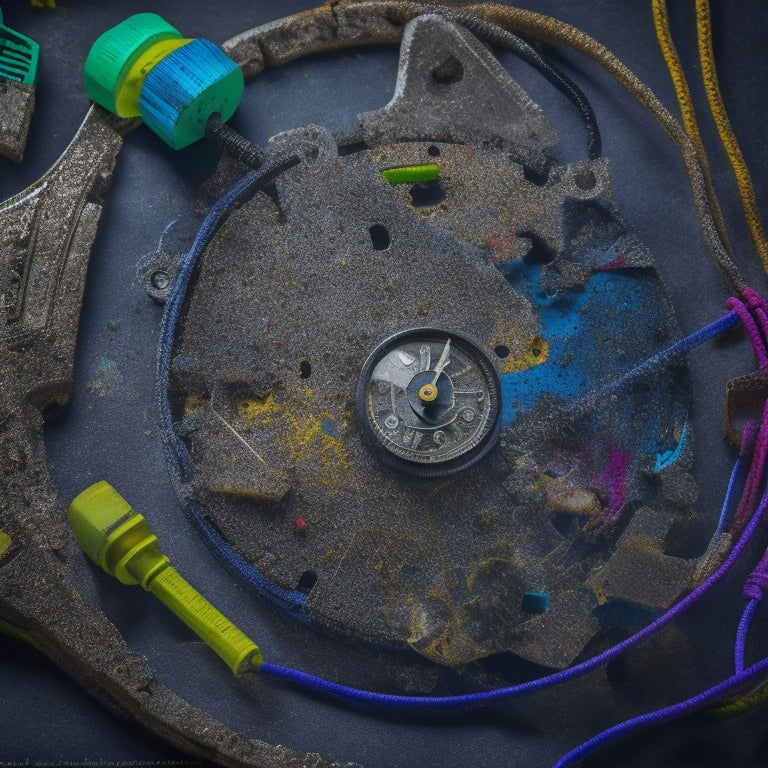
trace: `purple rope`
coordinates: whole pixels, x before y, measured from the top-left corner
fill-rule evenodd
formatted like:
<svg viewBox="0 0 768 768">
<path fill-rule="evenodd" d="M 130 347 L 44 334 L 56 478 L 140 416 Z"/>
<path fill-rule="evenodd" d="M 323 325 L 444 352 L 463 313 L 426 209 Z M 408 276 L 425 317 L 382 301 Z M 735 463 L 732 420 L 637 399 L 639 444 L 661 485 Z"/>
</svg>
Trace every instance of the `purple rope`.
<svg viewBox="0 0 768 768">
<path fill-rule="evenodd" d="M 702 708 L 713 701 L 719 699 L 753 678 L 768 668 L 768 656 L 745 671 L 744 665 L 746 642 L 752 620 L 768 586 L 768 549 L 755 567 L 745 583 L 744 594 L 749 600 L 742 616 L 737 630 L 734 651 L 735 674 L 719 684 L 701 693 L 682 702 L 627 720 L 604 731 L 585 742 L 559 760 L 552 768 L 567 768 L 606 744 L 619 738 L 636 732 L 645 727 L 679 718 Z M 763 495 L 760 506 L 750 522 L 748 528 L 752 526 L 761 513 L 768 505 L 768 492 Z M 736 547 L 743 543 L 743 535 Z"/>
<path fill-rule="evenodd" d="M 746 641 L 750 625 L 758 607 L 760 600 L 753 598 L 748 603 L 745 609 L 738 627 L 736 637 L 734 648 L 734 656 L 735 674 L 742 674 L 744 670 L 744 665 Z"/>
<path fill-rule="evenodd" d="M 743 495 L 736 511 L 730 531 L 734 534 L 741 529 L 750 512 L 754 507 L 763 480 L 768 450 L 768 402 L 766 402 L 759 430 L 756 438 L 754 452 Z"/>
<path fill-rule="evenodd" d="M 757 429 L 757 421 L 749 420 L 745 425 L 742 435 L 740 452 L 732 470 L 715 534 L 721 534 L 726 532 L 732 521 L 732 502 L 736 485 L 741 482 L 746 460 L 752 455 Z"/>
<path fill-rule="evenodd" d="M 729 694 L 735 689 L 763 674 L 768 668 L 768 656 L 742 672 L 733 676 L 695 696 L 662 709 L 641 715 L 618 724 L 597 735 L 570 752 L 555 763 L 553 768 L 566 768 L 577 763 L 599 748 L 619 738 L 636 732 L 648 726 L 671 721 L 703 708 Z"/>
<path fill-rule="evenodd" d="M 726 307 L 737 314 L 748 335 L 758 362 L 760 369 L 764 369 L 768 368 L 768 352 L 762 335 L 758 326 L 748 308 L 742 301 L 735 297 L 731 297 L 726 302 Z"/>
<path fill-rule="evenodd" d="M 749 307 L 757 317 L 761 329 L 764 342 L 768 342 L 768 301 L 760 294 L 752 288 L 747 287 L 742 292 L 743 297 L 745 298 Z"/>
<path fill-rule="evenodd" d="M 759 601 L 763 599 L 765 591 L 768 589 L 768 551 L 767 549 L 762 558 L 755 567 L 745 583 L 743 593 L 746 598 Z"/>
<path fill-rule="evenodd" d="M 752 537 L 768 506 L 768 496 L 766 494 L 725 561 L 715 572 L 678 603 L 642 630 L 595 657 L 569 668 L 538 679 L 515 685 L 492 690 L 452 696 L 413 696 L 379 693 L 346 686 L 291 668 L 264 662 L 257 668 L 260 672 L 298 685 L 303 688 L 355 702 L 380 707 L 426 710 L 443 710 L 472 707 L 493 702 L 526 693 L 531 693 L 561 684 L 602 666 L 668 624 L 698 600 L 725 577 Z"/>
</svg>

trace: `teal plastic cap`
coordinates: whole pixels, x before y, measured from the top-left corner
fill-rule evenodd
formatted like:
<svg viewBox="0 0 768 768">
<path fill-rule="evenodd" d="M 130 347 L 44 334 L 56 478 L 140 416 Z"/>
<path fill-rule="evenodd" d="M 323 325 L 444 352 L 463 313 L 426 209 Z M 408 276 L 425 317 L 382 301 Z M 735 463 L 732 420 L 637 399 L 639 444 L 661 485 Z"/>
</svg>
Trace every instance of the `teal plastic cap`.
<svg viewBox="0 0 768 768">
<path fill-rule="evenodd" d="M 117 97 L 129 71 L 141 54 L 157 43 L 170 39 L 182 39 L 182 34 L 156 13 L 141 13 L 130 17 L 101 35 L 94 43 L 85 62 L 84 73 L 85 85 L 90 98 L 113 113 L 117 115 Z"/>
<path fill-rule="evenodd" d="M 34 86 L 36 81 L 39 57 L 39 45 L 33 40 L 3 25 L 1 12 L 0 14 L 0 77 L 27 85 Z"/>
</svg>

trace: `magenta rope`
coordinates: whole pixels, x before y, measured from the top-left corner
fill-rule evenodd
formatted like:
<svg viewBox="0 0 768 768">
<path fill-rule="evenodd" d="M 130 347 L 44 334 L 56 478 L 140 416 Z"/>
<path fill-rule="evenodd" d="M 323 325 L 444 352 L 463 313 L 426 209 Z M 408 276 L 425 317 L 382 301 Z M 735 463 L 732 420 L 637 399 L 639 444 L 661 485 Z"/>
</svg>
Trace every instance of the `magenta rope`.
<svg viewBox="0 0 768 768">
<path fill-rule="evenodd" d="M 736 312 L 740 320 L 746 331 L 756 356 L 758 364 L 761 370 L 768 368 L 768 351 L 764 339 L 758 326 L 749 309 L 746 304 L 736 297 L 731 297 L 726 302 L 726 307 L 730 310 Z"/>
<path fill-rule="evenodd" d="M 751 464 L 742 498 L 737 508 L 731 528 L 731 534 L 739 531 L 753 508 L 760 491 L 760 487 L 763 481 L 767 454 L 768 456 L 768 403 L 766 403 L 755 443 L 752 465 Z"/>
</svg>

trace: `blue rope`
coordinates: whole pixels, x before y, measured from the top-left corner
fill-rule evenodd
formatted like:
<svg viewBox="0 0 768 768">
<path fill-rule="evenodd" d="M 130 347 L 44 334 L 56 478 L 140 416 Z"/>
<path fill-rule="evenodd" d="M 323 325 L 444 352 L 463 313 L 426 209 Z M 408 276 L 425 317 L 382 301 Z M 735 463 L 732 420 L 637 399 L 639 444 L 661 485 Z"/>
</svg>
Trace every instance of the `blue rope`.
<svg viewBox="0 0 768 768">
<path fill-rule="evenodd" d="M 440 711 L 462 709 L 484 705 L 523 694 L 537 692 L 569 681 L 608 663 L 628 649 L 660 630 L 702 597 L 728 573 L 754 534 L 768 507 L 768 496 L 767 492 L 729 555 L 721 566 L 701 584 L 678 603 L 637 633 L 594 657 L 574 666 L 537 679 L 511 686 L 484 691 L 450 696 L 414 696 L 378 693 L 347 686 L 291 668 L 264 662 L 257 669 L 261 673 L 290 682 L 308 690 L 360 704 L 397 709 L 412 709 L 422 711 Z"/>
<path fill-rule="evenodd" d="M 607 391 L 619 389 L 637 379 L 641 379 L 645 376 L 662 367 L 708 340 L 734 326 L 739 322 L 738 314 L 733 310 L 714 321 L 683 338 L 649 358 L 614 381 L 608 384 L 596 394 L 600 395 Z"/>
<path fill-rule="evenodd" d="M 744 662 L 747 636 L 753 619 L 759 605 L 760 601 L 756 599 L 751 599 L 747 604 L 740 621 L 737 631 L 734 649 L 734 665 L 736 674 L 741 674 L 744 670 Z"/>
<path fill-rule="evenodd" d="M 184 477 L 193 471 L 193 463 L 188 448 L 175 430 L 169 396 L 169 378 L 175 337 L 179 325 L 183 304 L 201 255 L 227 217 L 245 200 L 299 162 L 299 157 L 290 156 L 276 160 L 248 173 L 229 190 L 211 209 L 204 220 L 190 249 L 181 261 L 178 277 L 166 302 L 161 327 L 156 366 L 156 394 L 160 415 L 161 427 L 166 449 L 170 454 L 173 483 L 187 513 L 212 546 L 215 554 L 227 569 L 294 616 L 302 619 L 302 608 L 307 596 L 302 592 L 283 589 L 265 577 L 231 549 L 209 521 L 195 506 L 182 486 Z"/>
<path fill-rule="evenodd" d="M 652 712 L 646 713 L 613 726 L 585 742 L 556 762 L 552 768 L 566 768 L 577 763 L 599 748 L 619 738 L 636 732 L 646 727 L 671 721 L 701 709 L 727 695 L 737 688 L 758 677 L 768 669 L 768 656 L 742 672 L 734 675 L 701 693 L 686 700 Z"/>
</svg>

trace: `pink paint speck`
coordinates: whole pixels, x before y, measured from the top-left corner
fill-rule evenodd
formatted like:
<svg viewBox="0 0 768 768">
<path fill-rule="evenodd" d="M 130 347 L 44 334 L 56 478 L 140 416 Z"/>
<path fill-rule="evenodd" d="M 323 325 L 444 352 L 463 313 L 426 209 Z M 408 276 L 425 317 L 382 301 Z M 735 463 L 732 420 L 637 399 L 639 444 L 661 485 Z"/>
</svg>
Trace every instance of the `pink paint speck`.
<svg viewBox="0 0 768 768">
<path fill-rule="evenodd" d="M 609 447 L 609 462 L 601 475 L 600 479 L 608 493 L 608 505 L 604 512 L 605 519 L 610 521 L 615 519 L 625 502 L 627 495 L 627 471 L 630 460 L 630 455 L 623 451 L 617 450 L 611 440 Z"/>
</svg>

